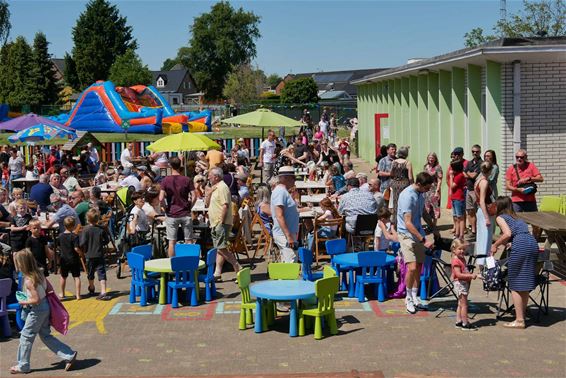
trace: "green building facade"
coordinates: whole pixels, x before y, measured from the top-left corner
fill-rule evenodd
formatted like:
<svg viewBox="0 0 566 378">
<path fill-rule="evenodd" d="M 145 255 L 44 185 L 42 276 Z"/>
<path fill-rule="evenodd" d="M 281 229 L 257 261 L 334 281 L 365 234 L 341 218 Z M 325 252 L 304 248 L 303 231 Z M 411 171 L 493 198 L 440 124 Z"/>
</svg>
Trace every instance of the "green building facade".
<svg viewBox="0 0 566 378">
<path fill-rule="evenodd" d="M 525 147 L 533 152 L 530 156 L 540 156 L 542 164 L 536 164 L 540 168 L 546 164 L 547 153 L 540 150 L 539 142 L 547 139 L 550 144 L 560 142 L 566 135 L 566 111 L 560 103 L 566 106 L 565 85 L 560 83 L 566 79 L 566 38 L 556 40 L 540 39 L 530 43 L 520 43 L 515 40 L 503 39 L 477 48 L 465 49 L 377 73 L 354 82 L 358 86 L 358 148 L 360 157 L 368 161 L 374 161 L 379 144 L 395 143 L 399 146 L 410 146 L 409 159 L 412 163 L 415 174 L 421 171 L 429 152 L 436 152 L 445 173 L 448 166 L 451 151 L 458 146 L 464 148 L 466 158 L 471 158 L 471 146 L 478 144 L 485 150 L 492 149 L 496 152 L 501 172 L 499 182 L 500 189 L 505 187 L 505 168 L 513 162 L 514 150 Z M 538 120 L 546 118 L 549 113 L 556 115 L 546 123 L 548 127 L 541 126 Z M 443 184 L 442 202 L 445 203 L 447 186 Z M 548 186 L 549 193 L 554 191 L 554 186 Z M 549 170 L 554 171 L 553 165 L 549 163 Z M 521 118 L 527 120 L 521 127 Z"/>
</svg>

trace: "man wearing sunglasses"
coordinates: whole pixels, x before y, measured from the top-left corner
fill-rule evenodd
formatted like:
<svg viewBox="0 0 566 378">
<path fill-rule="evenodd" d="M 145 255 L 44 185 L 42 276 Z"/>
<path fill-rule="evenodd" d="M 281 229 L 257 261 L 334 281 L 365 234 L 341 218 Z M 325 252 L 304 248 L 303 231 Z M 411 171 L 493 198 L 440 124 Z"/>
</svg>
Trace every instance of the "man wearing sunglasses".
<svg viewBox="0 0 566 378">
<path fill-rule="evenodd" d="M 506 171 L 506 189 L 511 191 L 511 195 L 513 206 L 515 212 L 534 212 L 538 211 L 535 197 L 536 189 L 536 183 L 543 183 L 543 178 L 539 170 L 533 163 L 528 161 L 527 151 L 523 149 L 519 149 L 515 154 L 516 164 L 512 164 Z"/>
</svg>

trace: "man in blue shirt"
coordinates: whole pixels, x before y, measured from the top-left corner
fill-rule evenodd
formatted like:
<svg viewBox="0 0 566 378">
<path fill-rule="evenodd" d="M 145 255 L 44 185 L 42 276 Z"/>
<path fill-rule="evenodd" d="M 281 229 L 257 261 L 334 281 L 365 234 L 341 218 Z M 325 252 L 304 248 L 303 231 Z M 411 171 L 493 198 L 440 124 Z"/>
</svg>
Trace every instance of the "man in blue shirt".
<svg viewBox="0 0 566 378">
<path fill-rule="evenodd" d="M 437 230 L 434 226 L 429 214 L 423 211 L 425 202 L 423 194 L 429 191 L 434 181 L 433 177 L 429 174 L 425 172 L 421 172 L 417 176 L 414 184 L 411 185 L 402 191 L 398 199 L 397 222 L 397 230 L 406 267 L 406 274 L 405 278 L 406 290 L 406 309 L 411 315 L 416 313 L 416 307 L 422 307 L 417 297 L 417 292 L 422 264 L 425 259 L 425 250 L 433 247 L 435 241 L 430 238 L 428 241 L 420 220 L 423 216 L 429 227 L 433 230 L 435 238 L 440 236 Z"/>
<path fill-rule="evenodd" d="M 30 191 L 30 199 L 38 204 L 40 210 L 45 212 L 50 204 L 50 196 L 53 192 L 53 188 L 49 185 L 48 181 L 49 181 L 48 175 L 42 173 L 39 177 L 39 181 L 37 184 L 33 185 Z"/>
<path fill-rule="evenodd" d="M 274 242 L 279 249 L 281 254 L 282 262 L 292 263 L 297 261 L 297 255 L 295 251 L 297 243 L 299 230 L 299 214 L 296 203 L 289 193 L 289 189 L 293 188 L 295 181 L 295 175 L 293 167 L 285 166 L 279 169 L 278 175 L 279 183 L 272 192 L 271 199 L 271 211 L 273 219 L 273 227 L 272 232 Z"/>
</svg>

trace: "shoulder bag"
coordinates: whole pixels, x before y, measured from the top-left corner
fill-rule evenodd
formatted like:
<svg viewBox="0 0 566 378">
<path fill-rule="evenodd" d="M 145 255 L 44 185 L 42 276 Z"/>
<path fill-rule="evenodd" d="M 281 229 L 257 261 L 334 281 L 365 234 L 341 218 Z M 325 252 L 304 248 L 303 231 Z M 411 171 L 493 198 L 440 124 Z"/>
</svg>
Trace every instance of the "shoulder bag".
<svg viewBox="0 0 566 378">
<path fill-rule="evenodd" d="M 69 314 L 64 306 L 56 294 L 50 282 L 46 278 L 46 297 L 49 304 L 50 310 L 50 324 L 55 330 L 65 336 L 68 332 L 70 318 Z"/>
<path fill-rule="evenodd" d="M 530 183 L 517 184 L 518 189 L 519 188 L 523 188 L 523 193 L 526 194 L 534 194 L 537 192 L 538 188 L 536 183 L 532 182 Z M 518 182 L 521 179 L 519 175 L 517 164 L 513 164 L 514 168 L 517 178 Z"/>
</svg>

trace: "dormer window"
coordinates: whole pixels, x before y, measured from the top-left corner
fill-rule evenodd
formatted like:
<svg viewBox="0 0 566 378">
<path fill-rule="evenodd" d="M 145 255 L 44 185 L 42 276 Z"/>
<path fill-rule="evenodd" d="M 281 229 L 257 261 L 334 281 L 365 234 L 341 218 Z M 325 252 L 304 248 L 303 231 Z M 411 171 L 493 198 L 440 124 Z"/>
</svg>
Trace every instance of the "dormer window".
<svg viewBox="0 0 566 378">
<path fill-rule="evenodd" d="M 165 86 L 165 82 L 163 78 L 161 77 L 160 76 L 157 80 L 157 84 L 156 82 L 158 88 L 164 88 Z"/>
</svg>

